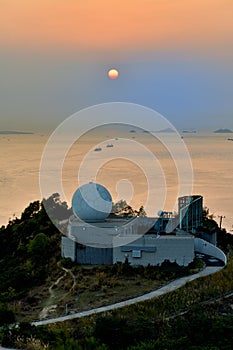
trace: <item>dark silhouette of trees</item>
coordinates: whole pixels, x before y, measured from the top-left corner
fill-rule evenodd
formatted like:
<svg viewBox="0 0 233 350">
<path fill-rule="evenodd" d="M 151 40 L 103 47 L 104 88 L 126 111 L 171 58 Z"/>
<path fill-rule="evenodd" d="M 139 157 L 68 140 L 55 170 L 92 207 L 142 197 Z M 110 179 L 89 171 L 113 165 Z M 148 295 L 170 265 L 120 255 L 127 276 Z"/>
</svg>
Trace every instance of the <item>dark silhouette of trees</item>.
<svg viewBox="0 0 233 350">
<path fill-rule="evenodd" d="M 140 216 L 145 217 L 146 215 L 146 213 L 144 207 L 142 206 L 137 210 L 133 209 L 124 199 L 112 204 L 112 213 L 119 216 Z"/>
<path fill-rule="evenodd" d="M 43 199 L 42 201 L 42 205 L 44 209 L 45 209 L 49 216 L 53 220 L 57 221 L 62 220 L 69 218 L 70 215 L 72 215 L 72 210 L 68 208 L 68 206 L 66 202 L 62 202 L 58 193 L 56 193 L 52 195 L 47 199 Z"/>
<path fill-rule="evenodd" d="M 54 259 L 60 259 L 60 248 L 61 234 L 50 219 L 42 202 L 38 201 L 34 201 L 28 205 L 23 212 L 20 218 L 15 218 L 9 222 L 7 226 L 1 226 L 0 231 L 0 300 L 6 302 L 20 297 L 35 285 L 42 284 L 47 276 L 50 266 L 54 261 Z M 59 212 L 60 217 L 68 216 L 70 212 L 66 203 L 60 201 L 59 194 L 54 194 L 46 200 L 52 210 Z M 15 292 L 14 297 L 8 293 L 11 287 Z"/>
</svg>

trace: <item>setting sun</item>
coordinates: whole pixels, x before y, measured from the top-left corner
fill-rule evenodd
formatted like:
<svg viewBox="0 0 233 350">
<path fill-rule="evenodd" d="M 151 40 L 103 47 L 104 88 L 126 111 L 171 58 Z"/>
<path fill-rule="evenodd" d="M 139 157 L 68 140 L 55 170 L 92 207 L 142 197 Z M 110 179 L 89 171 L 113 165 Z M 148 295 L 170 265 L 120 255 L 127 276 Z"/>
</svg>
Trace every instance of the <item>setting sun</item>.
<svg viewBox="0 0 233 350">
<path fill-rule="evenodd" d="M 108 77 L 112 79 L 117 79 L 119 75 L 119 74 L 118 70 L 114 69 L 110 69 L 108 72 Z"/>
</svg>

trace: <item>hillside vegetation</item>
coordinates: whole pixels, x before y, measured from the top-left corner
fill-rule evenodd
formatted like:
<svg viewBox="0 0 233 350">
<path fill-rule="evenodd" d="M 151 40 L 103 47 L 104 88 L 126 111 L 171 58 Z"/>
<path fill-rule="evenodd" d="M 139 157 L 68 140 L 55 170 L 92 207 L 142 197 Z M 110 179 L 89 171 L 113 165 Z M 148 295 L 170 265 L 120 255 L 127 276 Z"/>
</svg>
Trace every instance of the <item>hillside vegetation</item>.
<svg viewBox="0 0 233 350">
<path fill-rule="evenodd" d="M 66 259 L 61 259 L 60 252 L 61 234 L 53 225 L 47 215 L 43 203 L 35 201 L 26 208 L 20 218 L 14 218 L 7 226 L 0 229 L 0 341 L 1 345 L 27 349 L 90 349 L 126 349 L 130 350 L 151 349 L 231 349 L 233 329 L 233 297 L 224 298 L 225 295 L 233 291 L 233 236 L 218 228 L 216 223 L 205 210 L 204 217 L 205 230 L 217 229 L 219 246 L 228 254 L 228 265 L 221 271 L 211 276 L 196 280 L 173 292 L 155 299 L 103 314 L 45 327 L 32 326 L 27 322 L 35 319 L 40 310 L 50 305 L 51 298 L 57 298 L 59 305 L 55 315 L 65 314 L 65 302 L 59 302 L 66 299 L 69 303 L 69 309 L 77 311 L 102 305 L 127 298 L 154 289 L 170 280 L 193 272 L 198 265 L 193 264 L 188 268 L 181 268 L 165 262 L 162 267 L 132 267 L 128 263 L 109 266 L 81 267 Z M 70 212 L 66 204 L 61 202 L 58 193 L 49 198 L 51 210 L 58 212 L 61 220 L 69 216 Z M 220 298 L 219 300 L 209 303 L 212 298 Z M 216 336 L 218 327 L 220 336 Z M 9 324 L 18 323 L 17 327 Z"/>
</svg>

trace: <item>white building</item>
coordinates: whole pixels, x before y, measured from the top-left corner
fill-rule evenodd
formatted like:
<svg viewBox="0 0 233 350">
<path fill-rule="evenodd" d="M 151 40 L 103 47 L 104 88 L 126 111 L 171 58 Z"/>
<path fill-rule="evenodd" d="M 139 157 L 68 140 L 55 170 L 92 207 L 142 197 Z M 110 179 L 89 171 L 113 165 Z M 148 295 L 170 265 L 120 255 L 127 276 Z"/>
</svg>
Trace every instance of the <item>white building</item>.
<svg viewBox="0 0 233 350">
<path fill-rule="evenodd" d="M 194 260 L 194 237 L 190 235 L 179 236 L 171 235 L 158 236 L 146 234 L 131 244 L 119 247 L 115 247 L 113 250 L 113 263 L 124 262 L 127 257 L 129 263 L 133 265 L 160 265 L 166 260 L 171 262 L 175 262 L 181 266 L 186 266 Z"/>
<path fill-rule="evenodd" d="M 194 258 L 194 236 L 180 230 L 176 230 L 171 234 L 158 234 L 153 228 L 157 218 L 138 217 L 132 218 L 109 218 L 102 221 L 87 223 L 81 221 L 71 216 L 68 227 L 68 237 L 62 237 L 62 256 L 73 260 L 81 264 L 112 264 L 118 262 L 125 262 L 126 258 L 132 265 L 161 265 L 165 259 L 183 266 L 187 266 Z"/>
<path fill-rule="evenodd" d="M 74 215 L 70 217 L 68 225 L 67 236 L 62 237 L 62 257 L 69 258 L 81 264 L 111 264 L 119 262 L 125 263 L 126 258 L 131 265 L 160 265 L 166 260 L 176 263 L 181 266 L 186 266 L 194 260 L 195 252 L 210 254 L 216 257 L 226 263 L 226 257 L 220 250 L 210 243 L 202 245 L 205 241 L 195 238 L 193 234 L 197 227 L 202 224 L 202 196 L 185 196 L 179 198 L 179 219 L 172 217 L 170 212 L 161 212 L 158 218 L 138 217 L 129 217 L 109 216 L 112 206 L 112 199 L 110 194 L 106 188 L 101 185 L 90 182 L 80 187 L 74 194 L 72 201 L 72 207 Z"/>
</svg>

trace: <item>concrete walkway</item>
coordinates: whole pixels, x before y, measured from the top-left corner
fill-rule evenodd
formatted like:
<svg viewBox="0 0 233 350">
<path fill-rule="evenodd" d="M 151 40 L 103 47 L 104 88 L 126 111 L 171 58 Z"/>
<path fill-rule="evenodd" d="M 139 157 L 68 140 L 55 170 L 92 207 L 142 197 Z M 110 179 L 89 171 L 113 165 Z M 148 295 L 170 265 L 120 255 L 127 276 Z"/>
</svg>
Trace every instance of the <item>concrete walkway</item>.
<svg viewBox="0 0 233 350">
<path fill-rule="evenodd" d="M 212 267 L 207 267 L 201 271 L 196 274 L 179 278 L 156 290 L 138 297 L 132 298 L 124 301 L 93 309 L 64 316 L 38 321 L 32 322 L 32 325 L 38 326 L 45 325 L 58 322 L 62 322 L 73 319 L 85 317 L 90 315 L 104 312 L 113 310 L 118 308 L 122 308 L 136 303 L 152 299 L 153 298 L 158 297 L 164 294 L 175 290 L 181 287 L 187 283 L 200 277 L 203 277 L 214 273 L 221 270 L 224 267 L 214 266 L 210 266 Z"/>
</svg>

